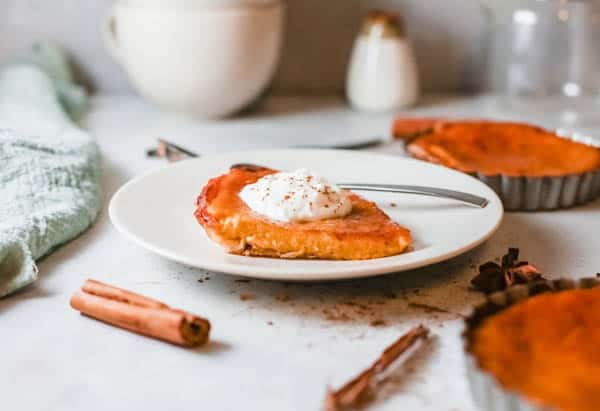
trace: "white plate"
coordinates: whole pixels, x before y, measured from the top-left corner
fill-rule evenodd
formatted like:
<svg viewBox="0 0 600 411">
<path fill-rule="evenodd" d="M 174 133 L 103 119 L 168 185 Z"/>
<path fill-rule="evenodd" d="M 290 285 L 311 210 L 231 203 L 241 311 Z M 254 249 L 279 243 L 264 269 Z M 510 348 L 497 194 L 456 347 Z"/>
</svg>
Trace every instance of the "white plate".
<svg viewBox="0 0 600 411">
<path fill-rule="evenodd" d="M 498 227 L 503 215 L 503 209 L 500 200 L 490 188 L 470 176 L 442 167 L 402 157 L 349 151 L 323 150 L 269 150 L 240 152 L 182 161 L 134 179 L 126 184 L 113 196 L 109 208 L 110 217 L 116 228 L 126 236 L 147 249 L 162 256 L 187 265 L 214 271 L 251 277 L 284 280 L 330 280 L 363 277 L 411 269 L 442 261 L 470 250 L 489 238 Z M 486 208 L 480 209 L 447 200 L 411 195 L 376 193 L 360 193 L 378 204 L 392 218 L 411 230 L 414 242 L 411 250 L 397 256 L 361 261 L 287 260 L 238 256 L 225 253 L 221 247 L 209 240 L 193 216 L 196 198 L 208 179 L 226 172 L 230 165 L 238 162 L 255 163 L 283 170 L 290 170 L 306 167 L 334 181 L 407 184 L 435 186 L 464 191 L 488 198 L 490 202 Z"/>
</svg>

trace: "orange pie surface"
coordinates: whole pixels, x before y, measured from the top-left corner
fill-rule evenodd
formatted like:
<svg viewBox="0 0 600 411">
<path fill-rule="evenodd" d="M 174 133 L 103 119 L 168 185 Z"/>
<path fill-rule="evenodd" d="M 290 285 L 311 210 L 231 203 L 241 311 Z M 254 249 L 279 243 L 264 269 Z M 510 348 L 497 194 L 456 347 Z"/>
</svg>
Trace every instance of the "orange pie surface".
<svg viewBox="0 0 600 411">
<path fill-rule="evenodd" d="M 565 411 L 600 411 L 600 287 L 583 290 L 574 290 L 555 293 L 545 293 L 516 304 L 485 320 L 474 332 L 470 348 L 481 368 L 492 374 L 503 386 L 532 400 L 554 409 Z"/>
<path fill-rule="evenodd" d="M 440 164 L 469 173 L 477 172 L 486 175 L 502 174 L 512 176 L 560 176 L 583 173 L 600 168 L 600 149 L 561 137 L 541 128 L 525 124 L 484 121 L 463 121 L 423 123 L 430 127 L 429 132 L 425 131 L 407 145 L 408 152 L 416 158 Z M 395 128 L 402 130 L 403 121 L 398 120 Z"/>
<path fill-rule="evenodd" d="M 399 254 L 406 250 L 411 240 L 410 232 L 393 221 L 373 203 L 354 194 L 350 195 L 352 210 L 346 217 L 304 222 L 279 222 L 270 220 L 253 212 L 238 195 L 245 185 L 254 183 L 262 177 L 277 171 L 269 169 L 250 170 L 232 169 L 228 173 L 210 180 L 204 188 L 197 200 L 196 218 L 211 239 L 224 246 L 229 253 L 257 256 L 288 258 L 308 258 L 342 260 L 356 260 L 377 258 Z"/>
</svg>

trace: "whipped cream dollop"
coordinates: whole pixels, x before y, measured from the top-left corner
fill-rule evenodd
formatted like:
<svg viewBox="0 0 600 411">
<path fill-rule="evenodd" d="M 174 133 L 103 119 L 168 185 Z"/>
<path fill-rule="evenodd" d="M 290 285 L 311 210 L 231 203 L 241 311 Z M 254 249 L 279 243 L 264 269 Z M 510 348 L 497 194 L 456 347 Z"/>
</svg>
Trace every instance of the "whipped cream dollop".
<svg viewBox="0 0 600 411">
<path fill-rule="evenodd" d="M 300 169 L 292 172 L 281 172 L 265 176 L 253 183 L 245 186 L 241 191 L 239 195 L 252 211 L 273 220 L 282 222 L 299 221 L 310 221 L 341 217 L 351 213 L 352 203 L 349 197 L 349 193 L 322 177 L 318 176 L 306 169 Z"/>
</svg>

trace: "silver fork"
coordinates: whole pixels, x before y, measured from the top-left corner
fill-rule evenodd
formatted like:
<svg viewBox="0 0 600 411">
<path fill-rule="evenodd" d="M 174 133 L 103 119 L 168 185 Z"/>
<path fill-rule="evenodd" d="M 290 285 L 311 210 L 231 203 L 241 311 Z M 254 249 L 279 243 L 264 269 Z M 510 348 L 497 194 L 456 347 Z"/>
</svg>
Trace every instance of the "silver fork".
<svg viewBox="0 0 600 411">
<path fill-rule="evenodd" d="M 481 208 L 485 208 L 489 202 L 487 199 L 476 195 L 458 191 L 440 188 L 432 187 L 408 185 L 384 184 L 364 183 L 336 183 L 340 188 L 358 191 L 364 191 L 385 192 L 411 194 L 421 195 L 455 200 L 463 203 Z M 248 163 L 237 163 L 230 166 L 233 169 L 242 169 L 250 171 L 254 171 L 266 168 L 259 165 Z"/>
<path fill-rule="evenodd" d="M 359 191 L 368 191 L 397 193 L 421 195 L 449 199 L 455 200 L 463 203 L 481 208 L 485 208 L 489 202 L 487 199 L 476 195 L 458 191 L 434 187 L 388 184 L 356 183 L 337 183 L 341 188 Z M 182 147 L 161 139 L 159 139 L 159 149 L 148 151 L 149 156 L 167 157 L 171 161 L 177 161 L 185 157 L 200 157 L 195 153 Z M 257 170 L 265 168 L 259 165 L 247 163 L 232 164 L 231 168 L 235 168 L 249 170 Z"/>
</svg>

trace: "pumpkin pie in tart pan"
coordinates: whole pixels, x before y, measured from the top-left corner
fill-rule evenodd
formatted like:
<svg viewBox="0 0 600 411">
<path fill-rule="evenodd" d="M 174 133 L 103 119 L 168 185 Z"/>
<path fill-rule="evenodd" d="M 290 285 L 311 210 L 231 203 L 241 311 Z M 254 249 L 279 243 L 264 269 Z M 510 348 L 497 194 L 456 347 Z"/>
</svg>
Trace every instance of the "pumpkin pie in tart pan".
<svg viewBox="0 0 600 411">
<path fill-rule="evenodd" d="M 366 200 L 351 192 L 344 190 L 336 191 L 316 180 L 309 174 L 280 173 L 268 168 L 253 167 L 244 169 L 232 168 L 228 173 L 212 179 L 207 183 L 197 200 L 196 218 L 211 239 L 224 247 L 229 253 L 243 255 L 282 258 L 302 258 L 336 260 L 360 260 L 384 257 L 399 254 L 406 250 L 411 241 L 410 232 L 392 220 L 372 202 Z M 329 217 L 315 219 L 285 221 L 285 212 L 297 214 L 303 210 L 296 210 L 302 208 L 307 216 L 312 211 L 328 212 Z M 253 205 L 264 211 L 263 215 L 249 205 Z M 272 199 L 280 194 L 277 201 Z"/>
<path fill-rule="evenodd" d="M 591 140 L 570 138 L 529 124 L 489 121 L 455 121 L 435 119 L 398 118 L 393 125 L 394 136 L 405 140 L 408 153 L 413 157 L 459 170 L 477 177 L 494 189 L 501 198 L 506 209 L 532 211 L 565 208 L 591 201 L 600 195 L 600 150 Z"/>
<path fill-rule="evenodd" d="M 580 280 L 537 281 L 526 285 L 518 285 L 490 295 L 487 302 L 477 308 L 466 320 L 464 336 L 467 364 L 467 374 L 474 399 L 480 410 L 509 411 L 534 411 L 549 410 L 572 411 L 600 411 L 600 282 L 596 277 Z"/>
</svg>

